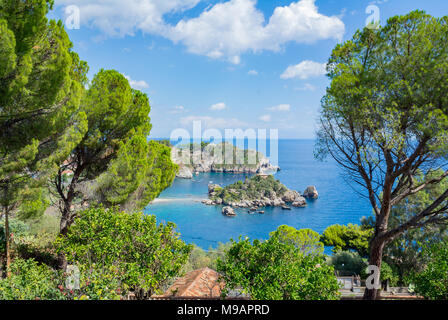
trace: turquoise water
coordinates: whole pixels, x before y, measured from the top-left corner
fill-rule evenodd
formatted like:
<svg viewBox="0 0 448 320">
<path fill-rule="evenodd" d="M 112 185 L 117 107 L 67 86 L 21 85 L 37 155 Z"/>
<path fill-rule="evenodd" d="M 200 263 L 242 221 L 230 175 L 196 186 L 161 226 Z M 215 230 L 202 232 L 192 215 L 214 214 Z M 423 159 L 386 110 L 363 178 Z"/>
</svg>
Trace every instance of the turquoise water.
<svg viewBox="0 0 448 320">
<path fill-rule="evenodd" d="M 325 162 L 316 161 L 313 155 L 314 141 L 308 140 L 279 140 L 279 164 L 282 170 L 275 177 L 288 187 L 302 193 L 308 185 L 315 185 L 320 195 L 319 199 L 308 201 L 307 208 L 294 208 L 290 211 L 285 211 L 280 208 L 266 208 L 264 215 L 247 213 L 247 210 L 236 210 L 238 217 L 228 217 L 221 215 L 221 206 L 207 206 L 200 203 L 199 199 L 207 199 L 208 183 L 227 185 L 239 180 L 244 179 L 245 175 L 214 173 L 200 174 L 192 180 L 176 179 L 171 187 L 163 192 L 157 201 L 146 208 L 146 213 L 155 215 L 159 222 L 174 222 L 184 241 L 195 244 L 205 249 L 217 246 L 219 242 L 228 242 L 231 238 L 236 239 L 241 235 L 256 239 L 265 239 L 269 237 L 269 233 L 276 230 L 278 226 L 285 224 L 298 228 L 310 228 L 320 233 L 328 226 L 335 224 L 359 223 L 361 217 L 371 215 L 371 210 L 368 200 L 354 191 L 341 175 L 341 171 L 333 160 L 329 159 Z"/>
</svg>

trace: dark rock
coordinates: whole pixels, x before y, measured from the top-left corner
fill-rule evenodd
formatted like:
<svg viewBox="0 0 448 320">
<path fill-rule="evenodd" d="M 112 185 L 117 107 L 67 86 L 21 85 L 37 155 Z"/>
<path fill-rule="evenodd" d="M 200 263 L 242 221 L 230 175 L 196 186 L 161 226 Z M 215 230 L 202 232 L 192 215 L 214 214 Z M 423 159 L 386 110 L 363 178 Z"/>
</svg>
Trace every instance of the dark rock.
<svg viewBox="0 0 448 320">
<path fill-rule="evenodd" d="M 306 199 L 303 197 L 299 197 L 297 198 L 296 198 L 294 202 L 292 204 L 293 207 L 306 207 L 307 205 Z"/>
<path fill-rule="evenodd" d="M 229 216 L 236 216 L 236 214 L 233 208 L 229 206 L 225 206 L 227 207 L 223 207 L 222 212 L 224 215 Z"/>
<path fill-rule="evenodd" d="M 304 192 L 303 195 L 306 199 L 307 198 L 317 199 L 319 195 L 315 186 L 308 186 Z"/>
</svg>

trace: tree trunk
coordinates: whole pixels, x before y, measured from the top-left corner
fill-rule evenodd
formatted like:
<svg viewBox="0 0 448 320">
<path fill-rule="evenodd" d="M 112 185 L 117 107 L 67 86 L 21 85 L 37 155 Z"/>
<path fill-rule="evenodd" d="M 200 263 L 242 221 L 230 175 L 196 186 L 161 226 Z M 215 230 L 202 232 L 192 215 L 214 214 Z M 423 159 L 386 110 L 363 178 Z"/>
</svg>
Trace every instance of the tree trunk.
<svg viewBox="0 0 448 320">
<path fill-rule="evenodd" d="M 377 235 L 372 241 L 370 250 L 369 265 L 378 267 L 378 271 L 377 277 L 375 280 L 379 287 L 381 285 L 380 278 L 380 273 L 382 261 L 382 257 L 385 244 L 385 241 L 380 239 Z M 380 300 L 380 289 L 373 288 L 369 289 L 366 283 L 366 288 L 363 299 L 366 300 Z"/>
<path fill-rule="evenodd" d="M 70 209 L 71 203 L 66 202 L 64 206 L 64 209 L 62 213 L 60 225 L 60 235 L 66 236 L 65 235 L 67 234 L 69 225 L 70 225 L 69 220 L 70 222 L 70 213 L 71 215 Z M 65 270 L 67 266 L 67 260 L 64 254 L 59 252 L 58 257 L 58 268 L 61 270 Z"/>
<path fill-rule="evenodd" d="M 10 237 L 9 218 L 9 211 L 7 206 L 6 205 L 4 214 L 5 216 L 5 233 L 6 249 L 5 247 L 6 253 L 6 274 L 8 278 L 11 276 L 10 266 L 11 264 L 11 254 Z"/>
<path fill-rule="evenodd" d="M 64 207 L 61 213 L 60 230 L 59 234 L 64 236 L 68 233 L 68 229 L 72 222 L 72 211 L 71 209 L 72 203 L 75 197 L 75 189 L 79 178 L 83 170 L 83 167 L 79 166 L 76 170 L 73 177 L 68 190 L 66 198 L 63 197 Z M 61 270 L 65 270 L 67 266 L 67 260 L 64 254 L 60 253 L 58 256 L 58 268 Z M 62 196 L 63 192 L 64 191 L 60 190 L 59 192 Z"/>
</svg>

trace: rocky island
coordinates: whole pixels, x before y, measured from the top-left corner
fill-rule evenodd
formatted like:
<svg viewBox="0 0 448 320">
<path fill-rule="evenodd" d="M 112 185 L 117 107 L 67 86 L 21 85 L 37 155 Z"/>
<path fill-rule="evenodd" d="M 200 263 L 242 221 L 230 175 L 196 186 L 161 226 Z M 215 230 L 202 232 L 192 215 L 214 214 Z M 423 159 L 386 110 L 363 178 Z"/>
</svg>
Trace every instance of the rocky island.
<svg viewBox="0 0 448 320">
<path fill-rule="evenodd" d="M 248 208 L 253 212 L 265 213 L 258 209 L 272 206 L 284 208 L 286 210 L 290 209 L 289 205 L 296 207 L 303 207 L 307 206 L 306 198 L 298 192 L 289 189 L 271 175 L 265 175 L 261 174 L 248 178 L 244 181 L 239 181 L 226 187 L 222 187 L 218 185 L 211 184 L 208 191 L 209 199 L 201 202 L 208 205 L 224 205 L 223 214 L 230 216 L 235 216 L 233 208 Z M 315 187 L 307 187 L 308 192 L 306 195 L 312 198 L 317 198 L 317 191 Z"/>
<path fill-rule="evenodd" d="M 270 172 L 274 173 L 280 170 L 280 168 L 271 164 L 268 158 L 261 153 L 254 150 L 243 150 L 236 147 L 229 143 L 222 143 L 218 144 L 208 143 L 203 143 L 196 146 L 193 144 L 177 147 L 172 147 L 171 157 L 173 162 L 179 166 L 179 170 L 176 177 L 180 178 L 191 179 L 195 173 L 210 172 L 239 173 L 251 173 L 253 174 L 265 172 Z M 236 155 L 242 155 L 239 157 Z"/>
</svg>

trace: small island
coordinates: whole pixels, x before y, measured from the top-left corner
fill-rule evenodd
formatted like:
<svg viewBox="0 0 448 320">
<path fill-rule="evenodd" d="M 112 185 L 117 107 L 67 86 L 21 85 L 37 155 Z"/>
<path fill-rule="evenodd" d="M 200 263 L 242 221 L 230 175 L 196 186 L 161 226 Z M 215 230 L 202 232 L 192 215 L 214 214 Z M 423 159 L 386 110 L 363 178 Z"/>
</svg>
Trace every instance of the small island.
<svg viewBox="0 0 448 320">
<path fill-rule="evenodd" d="M 252 213 L 264 207 L 281 207 L 286 210 L 292 209 L 288 205 L 295 207 L 306 207 L 307 203 L 305 198 L 299 192 L 289 189 L 271 175 L 266 175 L 260 174 L 246 179 L 244 182 L 240 181 L 225 187 L 213 184 L 209 185 L 209 199 L 201 202 L 208 205 L 224 205 L 223 213 L 227 215 L 233 215 L 233 208 L 249 208 Z"/>
</svg>

